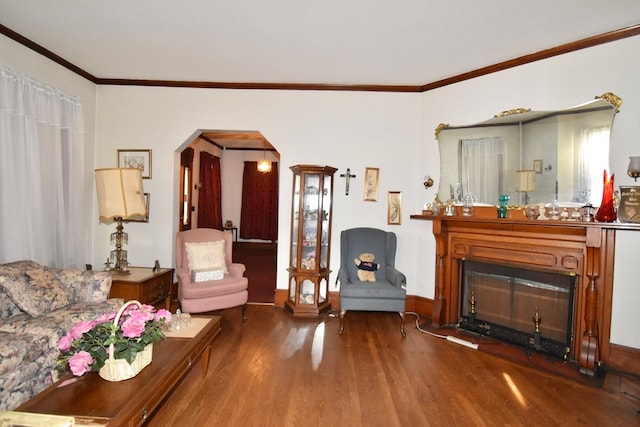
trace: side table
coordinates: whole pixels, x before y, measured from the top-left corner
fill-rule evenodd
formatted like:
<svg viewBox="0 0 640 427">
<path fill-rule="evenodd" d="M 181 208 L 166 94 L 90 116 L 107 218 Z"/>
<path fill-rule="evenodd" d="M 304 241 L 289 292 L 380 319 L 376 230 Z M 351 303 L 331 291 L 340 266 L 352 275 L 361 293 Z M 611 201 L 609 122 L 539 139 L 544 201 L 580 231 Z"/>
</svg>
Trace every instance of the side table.
<svg viewBox="0 0 640 427">
<path fill-rule="evenodd" d="M 110 298 L 123 298 L 125 301 L 134 299 L 139 301 L 144 304 L 152 305 L 157 307 L 163 305 L 165 309 L 171 310 L 171 291 L 173 280 L 173 275 L 174 269 L 162 268 L 158 272 L 153 272 L 152 268 L 142 267 L 129 267 L 130 274 L 126 275 L 113 274 Z"/>
<path fill-rule="evenodd" d="M 223 230 L 226 231 L 231 231 L 232 233 L 234 243 L 235 242 L 237 242 L 238 236 L 238 227 L 234 226 L 230 227 L 223 227 Z"/>
</svg>

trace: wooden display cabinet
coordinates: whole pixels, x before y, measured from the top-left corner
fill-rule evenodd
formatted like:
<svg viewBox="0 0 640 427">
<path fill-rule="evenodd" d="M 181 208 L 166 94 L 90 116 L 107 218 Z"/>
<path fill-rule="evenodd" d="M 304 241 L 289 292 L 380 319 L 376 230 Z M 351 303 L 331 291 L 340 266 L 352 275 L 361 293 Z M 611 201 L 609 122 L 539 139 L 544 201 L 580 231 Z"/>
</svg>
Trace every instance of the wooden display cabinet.
<svg viewBox="0 0 640 427">
<path fill-rule="evenodd" d="M 314 317 L 331 308 L 328 294 L 330 249 L 333 187 L 333 176 L 337 169 L 329 166 L 303 165 L 291 166 L 293 173 L 293 185 L 291 227 L 291 240 L 289 272 L 289 291 L 285 305 L 295 316 Z"/>
</svg>

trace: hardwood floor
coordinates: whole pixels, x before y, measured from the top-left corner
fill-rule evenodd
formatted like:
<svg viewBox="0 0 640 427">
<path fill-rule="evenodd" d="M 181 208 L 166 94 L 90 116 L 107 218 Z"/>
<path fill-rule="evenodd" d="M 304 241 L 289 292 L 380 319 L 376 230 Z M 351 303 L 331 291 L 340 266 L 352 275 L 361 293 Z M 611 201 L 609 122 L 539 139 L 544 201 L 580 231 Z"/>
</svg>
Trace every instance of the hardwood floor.
<svg viewBox="0 0 640 427">
<path fill-rule="evenodd" d="M 402 339 L 399 329 L 399 318 L 397 314 L 348 312 L 344 335 L 338 335 L 338 320 L 328 315 L 316 319 L 294 318 L 284 309 L 267 306 L 250 305 L 247 311 L 248 323 L 241 323 L 239 308 L 222 312 L 222 331 L 213 344 L 207 376 L 203 380 L 200 369 L 193 369 L 158 410 L 147 425 L 152 426 L 483 426 L 640 426 L 640 400 L 566 378 L 533 370 L 527 366 L 425 334 L 417 330 L 411 316 L 407 322 L 407 337 Z"/>
</svg>

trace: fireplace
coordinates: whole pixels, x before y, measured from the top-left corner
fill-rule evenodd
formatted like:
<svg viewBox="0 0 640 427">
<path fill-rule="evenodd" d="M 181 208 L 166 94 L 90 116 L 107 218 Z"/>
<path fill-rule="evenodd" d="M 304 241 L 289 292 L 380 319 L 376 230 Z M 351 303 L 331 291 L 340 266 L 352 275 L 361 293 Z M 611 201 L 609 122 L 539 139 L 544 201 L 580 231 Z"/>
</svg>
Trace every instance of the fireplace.
<svg viewBox="0 0 640 427">
<path fill-rule="evenodd" d="M 552 344 L 559 348 L 553 352 L 559 356 L 566 343 L 570 348 L 567 356 L 576 362 L 581 373 L 592 376 L 604 365 L 639 374 L 635 354 L 610 342 L 615 236 L 618 229 L 637 229 L 628 224 L 569 221 L 553 221 L 527 220 L 522 210 L 510 209 L 506 218 L 497 219 L 495 207 L 474 207 L 474 217 L 462 217 L 456 205 L 455 216 L 435 215 L 411 215 L 412 219 L 430 221 L 435 239 L 435 296 L 430 310 L 432 329 L 458 324 L 462 313 L 469 314 L 469 297 L 463 297 L 461 288 L 464 260 L 499 266 L 517 267 L 522 274 L 529 270 L 552 273 L 574 281 L 573 292 L 558 291 L 556 296 L 566 294 L 569 300 L 565 307 L 571 310 L 571 335 L 566 335 L 564 326 L 553 332 L 550 327 L 555 320 L 555 313 L 539 312 L 540 332 L 540 347 L 552 346 L 545 338 L 559 342 Z M 535 334 L 535 306 L 527 308 L 520 327 L 513 328 L 507 324 L 506 328 L 519 329 L 527 335 L 525 347 L 530 343 L 532 328 Z M 489 317 L 478 305 L 475 315 L 490 325 L 502 320 Z M 510 291 L 495 292 L 491 297 L 474 295 L 474 298 L 506 298 Z M 531 279 L 527 275 L 526 279 L 545 284 L 546 280 Z M 569 315 L 562 314 L 560 318 L 569 322 Z"/>
<path fill-rule="evenodd" d="M 542 352 L 559 359 L 569 360 L 572 356 L 575 290 L 576 275 L 535 268 L 525 268 L 520 266 L 462 259 L 460 279 L 461 284 L 460 319 L 459 326 L 463 329 L 489 336 L 523 347 L 528 352 Z"/>
</svg>

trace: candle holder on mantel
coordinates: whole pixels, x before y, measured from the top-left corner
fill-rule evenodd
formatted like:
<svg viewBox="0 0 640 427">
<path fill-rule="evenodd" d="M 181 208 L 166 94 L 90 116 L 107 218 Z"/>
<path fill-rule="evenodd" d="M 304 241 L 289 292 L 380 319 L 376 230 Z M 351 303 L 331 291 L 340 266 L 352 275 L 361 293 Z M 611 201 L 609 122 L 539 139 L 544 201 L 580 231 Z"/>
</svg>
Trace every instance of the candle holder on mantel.
<svg viewBox="0 0 640 427">
<path fill-rule="evenodd" d="M 497 208 L 497 217 L 500 218 L 506 218 L 507 216 L 507 212 L 508 208 L 507 205 L 510 199 L 510 195 L 503 195 L 505 194 L 498 196 L 499 205 Z"/>
</svg>

